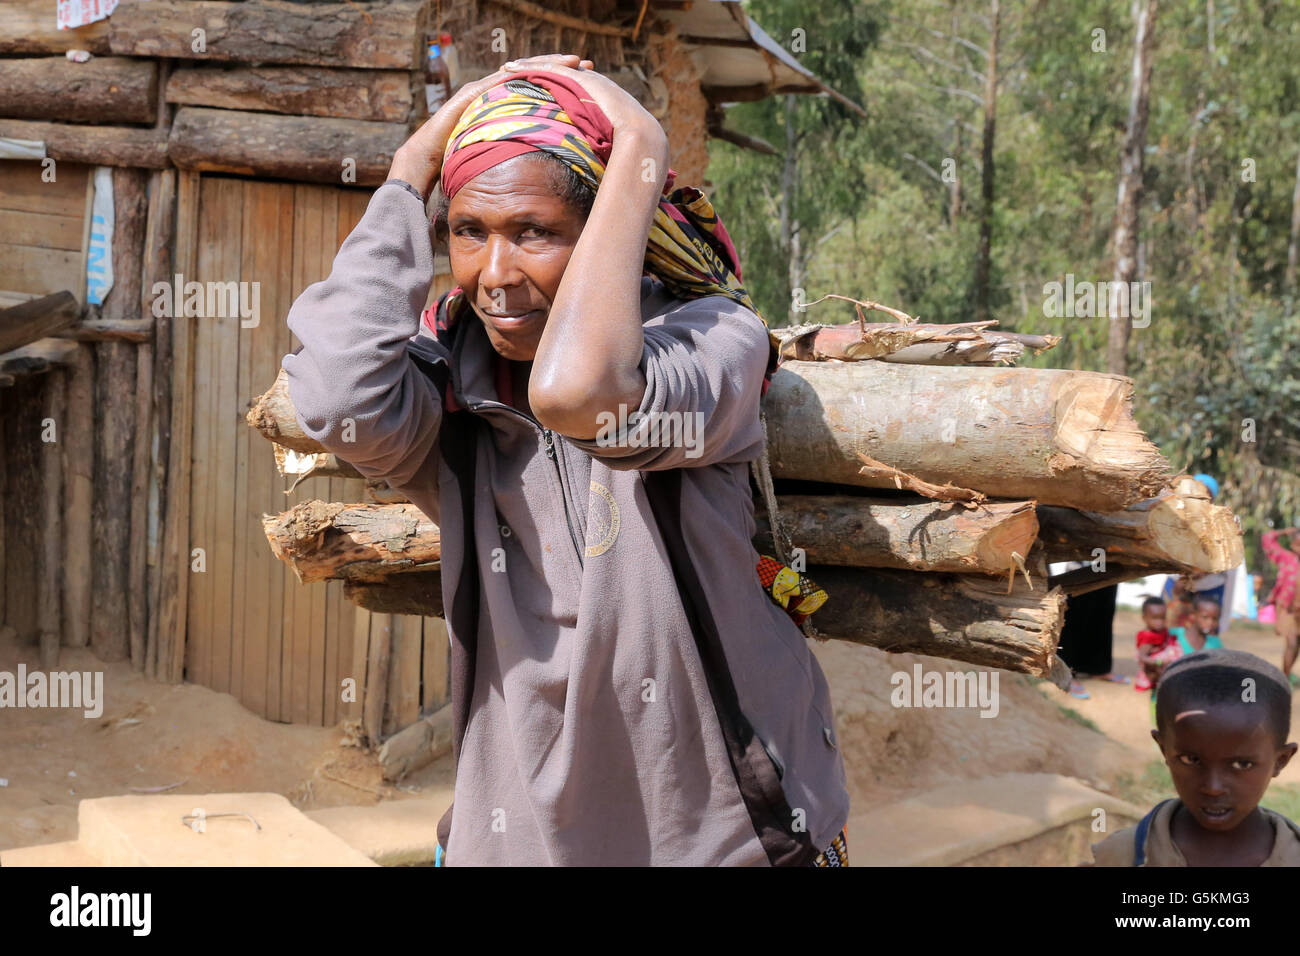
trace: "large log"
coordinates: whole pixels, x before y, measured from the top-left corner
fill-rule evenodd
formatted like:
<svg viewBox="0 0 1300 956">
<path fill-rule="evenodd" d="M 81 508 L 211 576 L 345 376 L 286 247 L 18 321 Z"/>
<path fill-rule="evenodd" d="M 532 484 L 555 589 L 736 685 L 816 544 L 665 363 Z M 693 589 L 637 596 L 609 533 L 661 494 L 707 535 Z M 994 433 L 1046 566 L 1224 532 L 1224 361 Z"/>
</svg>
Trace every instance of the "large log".
<svg viewBox="0 0 1300 956">
<path fill-rule="evenodd" d="M 283 514 L 263 516 L 263 526 L 274 553 L 288 564 L 303 583 L 332 579 L 349 579 L 357 581 L 377 581 L 394 572 L 426 569 L 441 559 L 439 529 L 414 505 L 337 504 L 314 500 L 301 503 Z"/>
<path fill-rule="evenodd" d="M 118 57 L 98 57 L 84 63 L 74 63 L 63 56 L 7 60 L 0 72 L 0 116 L 92 123 L 151 123 L 155 118 L 157 94 L 157 67 L 155 63 Z"/>
<path fill-rule="evenodd" d="M 1118 512 L 1094 512 L 1052 507 L 1040 508 L 1041 536 L 1049 562 L 1094 561 L 1100 548 L 1109 562 L 1140 568 L 1147 567 L 1166 572 L 1222 572 L 1240 565 L 1245 557 L 1237 520 L 1229 508 L 1215 505 L 1203 485 L 1189 478 L 1176 481 L 1174 489 Z"/>
<path fill-rule="evenodd" d="M 1065 594 L 1059 589 L 1048 590 L 1040 580 L 1031 591 L 1020 577 L 1008 595 L 1006 580 L 976 575 L 954 575 L 888 570 L 811 566 L 808 574 L 826 590 L 830 599 L 810 620 L 825 637 L 870 645 L 889 651 L 917 653 L 989 667 L 998 667 L 1059 681 L 1063 672 L 1054 654 L 1064 618 Z M 442 615 L 441 596 L 436 572 L 391 574 L 384 582 L 344 587 L 350 600 L 387 601 L 392 613 L 432 616 Z"/>
<path fill-rule="evenodd" d="M 87 50 L 97 55 L 109 53 L 109 21 L 103 20 L 75 29 L 61 30 L 57 28 L 55 5 L 46 0 L 5 0 L 0 5 L 0 55 L 60 53 L 74 49 Z"/>
<path fill-rule="evenodd" d="M 76 296 L 70 290 L 29 300 L 0 311 L 0 354 L 28 345 L 68 327 L 77 321 L 80 309 Z"/>
<path fill-rule="evenodd" d="M 875 646 L 887 651 L 917 653 L 984 666 L 1001 668 L 1054 679 L 1062 670 L 1056 665 L 1055 651 L 1064 619 L 1065 595 L 1060 589 L 1047 590 L 1041 581 L 1031 591 L 1020 576 L 1008 595 L 1006 579 L 887 570 L 864 570 L 813 565 L 808 574 L 825 589 L 830 599 L 812 618 L 815 627 L 828 637 Z"/>
<path fill-rule="evenodd" d="M 166 133 L 160 130 L 125 127 L 80 125 L 18 120 L 0 119 L 0 137 L 43 142 L 47 157 L 62 161 L 123 167 L 164 168 L 168 165 Z"/>
<path fill-rule="evenodd" d="M 776 477 L 885 488 L 890 482 L 861 475 L 859 452 L 935 484 L 950 482 L 995 497 L 1023 499 L 1093 510 L 1118 510 L 1159 493 L 1169 480 L 1166 463 L 1135 422 L 1131 413 L 1132 380 L 1097 373 L 1041 369 L 940 368 L 886 363 L 826 363 L 785 361 L 774 375 L 765 402 L 772 473 Z"/>
<path fill-rule="evenodd" d="M 283 67 L 185 67 L 173 72 L 166 86 L 166 102 L 185 105 L 398 123 L 405 123 L 410 115 L 413 103 L 411 76 L 408 72 L 287 66 Z"/>
<path fill-rule="evenodd" d="M 840 495 L 790 495 L 776 498 L 782 525 L 793 546 L 804 550 L 808 563 L 842 566 L 877 567 L 911 570 L 1004 574 L 1016 566 L 1015 554 L 1024 562 L 1039 530 L 1032 502 L 995 502 L 972 508 L 956 502 L 859 497 Z M 761 550 L 772 547 L 767 514 L 759 514 L 756 544 Z"/>
<path fill-rule="evenodd" d="M 395 152 L 408 136 L 406 125 L 345 119 L 315 118 L 183 106 L 176 114 L 167 148 L 169 158 L 180 168 L 334 184 L 379 185 L 385 180 Z"/>
<path fill-rule="evenodd" d="M 111 17 L 110 44 L 115 54 L 151 57 L 407 70 L 422 66 L 422 39 L 428 4 L 415 0 L 397 2 L 288 4 L 265 0 L 226 2 L 219 0 L 123 0 Z M 194 30 L 202 30 L 202 47 L 198 50 Z"/>
</svg>

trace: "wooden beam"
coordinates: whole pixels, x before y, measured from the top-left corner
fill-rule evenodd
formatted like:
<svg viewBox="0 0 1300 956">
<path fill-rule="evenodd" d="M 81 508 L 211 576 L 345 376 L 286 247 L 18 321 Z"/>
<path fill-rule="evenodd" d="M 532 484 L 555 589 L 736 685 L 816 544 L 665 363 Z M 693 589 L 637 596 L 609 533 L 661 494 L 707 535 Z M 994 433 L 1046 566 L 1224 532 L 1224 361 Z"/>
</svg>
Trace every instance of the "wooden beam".
<svg viewBox="0 0 1300 956">
<path fill-rule="evenodd" d="M 166 133 L 157 130 L 125 127 L 80 125 L 20 120 L 0 119 L 0 137 L 43 142 L 47 156 L 56 160 L 96 165 L 144 168 L 164 168 L 168 166 Z"/>
<path fill-rule="evenodd" d="M 110 45 L 115 54 L 148 57 L 381 69 L 414 70 L 423 67 L 422 39 L 429 5 L 415 0 L 367 3 L 305 3 L 292 5 L 266 0 L 230 2 L 223 0 L 123 0 L 111 18 Z M 196 50 L 195 30 L 202 30 L 203 47 Z"/>
<path fill-rule="evenodd" d="M 55 6 L 48 0 L 5 0 L 0 5 L 0 55 L 63 53 L 68 50 L 81 49 L 100 56 L 109 53 L 109 21 L 103 20 L 75 29 L 61 30 L 57 28 Z"/>
<path fill-rule="evenodd" d="M 154 62 L 115 57 L 97 57 L 85 63 L 75 63 L 62 56 L 7 60 L 0 72 L 0 116 L 98 124 L 113 123 L 152 123 L 155 118 L 158 87 L 157 66 Z"/>
<path fill-rule="evenodd" d="M 406 125 L 344 119 L 312 118 L 183 106 L 176 114 L 169 141 L 168 156 L 180 168 L 332 184 L 379 185 L 385 180 L 396 149 L 408 138 Z"/>
<path fill-rule="evenodd" d="M 69 342 L 54 338 L 45 338 L 16 349 L 0 354 L 0 372 L 13 377 L 43 373 L 58 366 L 72 363 L 77 346 L 75 342 Z"/>
<path fill-rule="evenodd" d="M 0 353 L 5 353 L 56 333 L 67 328 L 77 321 L 80 309 L 76 296 L 71 291 L 63 291 L 30 300 L 0 311 Z"/>
<path fill-rule="evenodd" d="M 184 105 L 397 123 L 405 123 L 411 114 L 413 101 L 410 72 L 292 66 L 240 67 L 233 68 L 185 66 L 172 73 L 166 85 L 166 102 Z"/>
<path fill-rule="evenodd" d="M 102 319 L 88 319 L 55 333 L 55 337 L 85 342 L 119 341 L 123 342 L 142 343 L 150 341 L 153 335 L 153 320 L 127 319 L 120 320 Z"/>
</svg>

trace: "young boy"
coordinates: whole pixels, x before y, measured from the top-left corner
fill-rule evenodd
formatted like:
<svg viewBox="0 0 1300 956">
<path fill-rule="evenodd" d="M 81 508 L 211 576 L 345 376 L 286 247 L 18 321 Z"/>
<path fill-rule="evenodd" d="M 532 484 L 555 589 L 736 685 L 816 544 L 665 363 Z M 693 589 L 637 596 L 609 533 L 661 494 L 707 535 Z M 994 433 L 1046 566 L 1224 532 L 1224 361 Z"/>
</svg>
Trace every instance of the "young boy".
<svg viewBox="0 0 1300 956">
<path fill-rule="evenodd" d="M 1161 802 L 1136 826 L 1124 828 L 1092 847 L 1096 866 L 1300 866 L 1300 827 L 1276 812 L 1258 807 L 1270 780 L 1278 775 L 1297 751 L 1298 744 L 1288 742 L 1291 712 L 1291 687 L 1279 670 L 1259 658 L 1241 651 L 1220 650 L 1199 652 L 1171 664 L 1161 677 L 1157 691 L 1157 728 L 1151 732 L 1167 762 L 1178 797 Z"/>
<path fill-rule="evenodd" d="M 1181 655 L 1176 639 L 1166 627 L 1167 606 L 1161 597 L 1147 597 L 1143 603 L 1141 612 L 1145 628 L 1137 633 L 1136 639 L 1139 670 L 1134 686 L 1137 691 L 1154 690 L 1164 669 Z"/>
</svg>

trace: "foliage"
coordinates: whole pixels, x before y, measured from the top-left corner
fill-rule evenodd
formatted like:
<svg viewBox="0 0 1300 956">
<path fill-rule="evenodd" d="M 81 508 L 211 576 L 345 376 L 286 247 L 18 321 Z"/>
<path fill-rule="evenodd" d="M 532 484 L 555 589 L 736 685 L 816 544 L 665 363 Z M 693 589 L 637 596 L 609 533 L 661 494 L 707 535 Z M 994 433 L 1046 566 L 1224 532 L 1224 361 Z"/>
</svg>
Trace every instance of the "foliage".
<svg viewBox="0 0 1300 956">
<path fill-rule="evenodd" d="M 1300 518 L 1300 310 L 1284 286 L 1300 146 L 1300 5 L 1274 0 L 1159 5 L 1157 19 L 1140 239 L 1143 270 L 1153 301 L 1150 327 L 1133 330 L 1130 359 L 1137 418 L 1176 468 L 1213 473 L 1249 534 Z M 808 301 L 830 292 L 877 299 L 934 322 L 968 319 L 976 239 L 983 60 L 978 52 L 988 37 L 988 1 L 902 0 L 889 4 L 857 0 L 753 0 L 746 8 L 778 42 L 788 43 L 796 27 L 807 33 L 800 62 L 865 108 L 865 119 L 826 97 L 797 97 L 792 124 L 799 175 L 789 207 L 803 234 L 804 269 L 792 270 L 779 230 L 783 160 L 717 142 L 710 168 L 719 205 L 740 248 L 747 282 L 770 321 L 789 316 L 791 273 L 802 274 Z M 1041 366 L 1104 369 L 1106 318 L 1054 318 L 1044 314 L 1045 285 L 1071 274 L 1078 280 L 1109 281 L 1119 154 L 1128 107 L 1133 28 L 1129 4 L 1108 0 L 1032 0 L 1027 4 L 1004 3 L 997 118 L 993 249 L 994 313 L 1004 328 L 1064 335 L 1063 345 L 1032 360 Z M 731 107 L 727 125 L 786 150 L 785 101 L 777 98 Z M 846 321 L 852 313 L 844 304 L 824 304 L 799 320 Z M 962 201 L 954 216 L 952 184 L 942 180 L 945 159 L 955 169 Z"/>
</svg>

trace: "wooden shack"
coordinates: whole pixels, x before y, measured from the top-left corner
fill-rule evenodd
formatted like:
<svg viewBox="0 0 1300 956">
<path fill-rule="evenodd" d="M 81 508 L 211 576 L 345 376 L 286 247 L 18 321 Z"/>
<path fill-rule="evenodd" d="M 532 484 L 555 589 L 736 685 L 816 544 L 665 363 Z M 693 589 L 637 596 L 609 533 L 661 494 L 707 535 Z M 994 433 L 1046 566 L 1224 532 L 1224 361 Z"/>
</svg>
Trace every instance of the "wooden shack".
<svg viewBox="0 0 1300 956">
<path fill-rule="evenodd" d="M 283 321 L 295 296 L 328 274 L 334 253 L 359 218 L 397 148 L 425 116 L 425 40 L 431 31 L 453 34 L 462 82 L 484 75 L 508 59 L 557 50 L 581 54 L 626 86 L 663 122 L 682 182 L 704 180 L 710 135 L 746 142 L 723 125 L 725 103 L 785 92 L 826 93 L 819 82 L 749 20 L 738 3 L 719 0 L 423 0 L 300 2 L 284 0 L 122 0 L 108 18 L 73 30 L 55 29 L 55 0 L 7 0 L 0 8 L 0 296 L 0 623 L 22 642 L 39 643 L 44 667 L 55 668 L 60 647 L 89 647 L 102 661 L 123 661 L 163 682 L 191 681 L 230 694 L 267 720 L 324 725 L 360 719 L 367 740 L 378 742 L 440 707 L 447 699 L 447 635 L 442 619 L 366 611 L 345 600 L 341 581 L 303 585 L 268 549 L 261 519 L 305 500 L 361 501 L 367 488 L 356 478 L 284 476 L 269 446 L 243 423 L 250 401 L 273 381 L 282 358 L 299 345 Z M 444 259 L 431 296 L 450 283 Z"/>
</svg>

